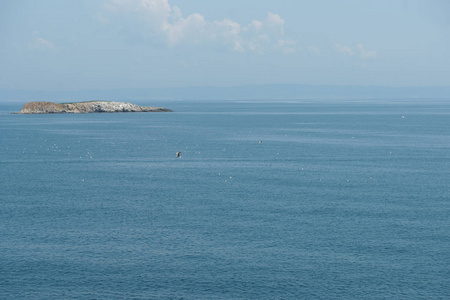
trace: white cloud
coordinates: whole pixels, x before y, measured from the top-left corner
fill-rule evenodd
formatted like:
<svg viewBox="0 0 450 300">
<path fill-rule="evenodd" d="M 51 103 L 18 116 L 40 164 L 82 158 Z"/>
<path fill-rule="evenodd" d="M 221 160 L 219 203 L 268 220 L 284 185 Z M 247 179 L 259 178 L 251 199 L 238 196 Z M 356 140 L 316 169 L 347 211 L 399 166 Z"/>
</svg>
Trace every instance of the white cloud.
<svg viewBox="0 0 450 300">
<path fill-rule="evenodd" d="M 365 59 L 372 58 L 376 56 L 377 52 L 373 50 L 366 50 L 362 44 L 358 44 L 356 47 L 357 52 L 361 58 Z M 351 47 L 347 46 L 338 43 L 336 44 L 335 44 L 333 48 L 338 52 L 344 54 L 352 56 L 356 54 L 354 50 Z"/>
<path fill-rule="evenodd" d="M 113 15 L 127 14 L 144 21 L 149 27 L 149 35 L 157 35 L 165 40 L 170 48 L 183 43 L 196 44 L 206 44 L 217 43 L 225 45 L 231 50 L 240 52 L 251 51 L 259 53 L 263 53 L 267 48 L 278 49 L 285 53 L 289 53 L 293 51 L 292 43 L 288 42 L 281 45 L 279 41 L 283 39 L 285 22 L 280 15 L 269 12 L 265 20 L 253 20 L 247 25 L 240 24 L 229 19 L 208 21 L 203 15 L 196 13 L 184 17 L 180 9 L 176 6 L 171 6 L 168 0 L 110 0 L 104 6 L 106 11 Z"/>
<path fill-rule="evenodd" d="M 257 20 L 253 20 L 248 26 L 248 28 L 251 28 L 255 30 L 256 31 L 260 31 L 263 27 L 263 22 Z"/>
<path fill-rule="evenodd" d="M 342 45 L 343 44 L 336 43 L 333 48 L 340 53 L 350 55 L 354 55 L 354 52 L 350 47 Z"/>
<path fill-rule="evenodd" d="M 285 21 L 277 14 L 272 14 L 274 13 L 269 12 L 266 20 L 266 24 L 270 27 L 280 32 L 280 33 L 284 33 L 284 25 Z"/>
<path fill-rule="evenodd" d="M 186 62 L 182 60 L 181 59 L 180 63 L 184 68 L 188 68 L 189 66 L 190 65 Z"/>
<path fill-rule="evenodd" d="M 92 16 L 94 20 L 96 20 L 102 23 L 108 23 L 108 19 L 105 17 L 103 13 L 99 12 L 97 13 Z"/>
<path fill-rule="evenodd" d="M 173 46 L 180 43 L 184 40 L 186 40 L 192 43 L 200 43 L 205 32 L 206 28 L 206 22 L 203 16 L 199 14 L 192 14 L 185 18 L 179 18 L 175 23 L 164 22 L 161 26 L 162 30 L 166 35 L 166 37 L 170 46 Z"/>
<path fill-rule="evenodd" d="M 52 49 L 54 48 L 54 44 L 50 41 L 41 37 L 37 31 L 36 30 L 33 34 L 34 38 L 30 45 L 32 49 Z"/>
<path fill-rule="evenodd" d="M 312 53 L 319 54 L 321 52 L 320 48 L 313 46 L 309 46 L 308 45 L 307 50 Z"/>
<path fill-rule="evenodd" d="M 359 50 L 361 57 L 365 59 L 367 58 L 371 58 L 376 56 L 377 54 L 377 52 L 373 50 L 366 50 L 362 44 L 358 44 L 357 47 L 358 51 Z"/>
<path fill-rule="evenodd" d="M 291 40 L 278 39 L 277 45 L 283 52 L 283 53 L 287 54 L 294 53 L 296 49 L 295 48 L 295 42 Z"/>
</svg>

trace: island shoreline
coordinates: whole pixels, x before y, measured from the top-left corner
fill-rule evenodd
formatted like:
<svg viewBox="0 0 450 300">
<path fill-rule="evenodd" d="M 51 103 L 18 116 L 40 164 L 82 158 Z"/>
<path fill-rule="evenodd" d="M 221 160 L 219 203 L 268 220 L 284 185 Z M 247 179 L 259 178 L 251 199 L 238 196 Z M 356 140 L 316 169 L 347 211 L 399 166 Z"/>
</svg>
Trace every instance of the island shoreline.
<svg viewBox="0 0 450 300">
<path fill-rule="evenodd" d="M 91 113 L 113 113 L 136 112 L 172 112 L 172 110 L 163 107 L 141 106 L 127 102 L 107 101 L 88 101 L 80 102 L 62 103 L 46 102 L 40 101 L 42 102 L 29 102 L 25 104 L 19 112 L 15 112 L 12 114 L 68 114 Z"/>
</svg>

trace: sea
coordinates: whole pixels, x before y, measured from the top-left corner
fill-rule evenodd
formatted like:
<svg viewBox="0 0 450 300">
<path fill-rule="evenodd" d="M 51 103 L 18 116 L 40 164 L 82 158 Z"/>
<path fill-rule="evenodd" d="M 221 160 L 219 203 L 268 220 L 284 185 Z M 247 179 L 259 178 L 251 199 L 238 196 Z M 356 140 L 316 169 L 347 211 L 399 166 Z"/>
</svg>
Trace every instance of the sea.
<svg viewBox="0 0 450 300">
<path fill-rule="evenodd" d="M 9 102 L 0 106 L 0 299 L 450 299 L 450 99 L 324 100 L 217 101 L 150 101 L 139 104 L 163 106 L 175 111 L 170 113 L 121 113 L 22 115 L 9 113 L 20 110 L 21 106 Z"/>
</svg>

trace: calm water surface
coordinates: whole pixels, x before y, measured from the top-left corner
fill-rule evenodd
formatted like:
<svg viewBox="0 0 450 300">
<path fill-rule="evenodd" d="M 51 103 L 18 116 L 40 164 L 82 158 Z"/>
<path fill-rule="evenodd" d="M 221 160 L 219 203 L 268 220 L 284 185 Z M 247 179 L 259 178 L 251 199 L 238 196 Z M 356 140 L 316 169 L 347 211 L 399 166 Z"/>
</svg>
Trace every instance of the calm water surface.
<svg viewBox="0 0 450 300">
<path fill-rule="evenodd" d="M 12 115 L 7 113 L 21 108 L 13 106 L 0 106 L 0 299 L 348 299 L 450 299 L 450 101 L 428 101 L 316 102 L 300 101 L 270 102 L 174 102 L 162 103 L 175 113 L 146 113 L 55 115 Z M 182 151 L 181 158 L 175 158 L 176 151 Z"/>
</svg>

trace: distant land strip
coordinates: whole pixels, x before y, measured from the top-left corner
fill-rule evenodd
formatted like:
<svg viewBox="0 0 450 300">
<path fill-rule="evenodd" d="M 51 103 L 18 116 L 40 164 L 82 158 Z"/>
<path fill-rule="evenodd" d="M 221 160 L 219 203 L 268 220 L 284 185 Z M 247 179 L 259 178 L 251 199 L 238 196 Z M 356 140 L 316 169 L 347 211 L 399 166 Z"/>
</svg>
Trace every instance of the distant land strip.
<svg viewBox="0 0 450 300">
<path fill-rule="evenodd" d="M 315 99 L 339 100 L 354 99 L 360 100 L 383 99 L 450 99 L 450 86 L 420 87 L 357 86 L 310 85 L 288 84 L 267 84 L 263 85 L 249 85 L 213 87 L 204 86 L 196 87 L 146 88 L 130 88 L 87 90 L 68 90 L 64 91 L 56 90 L 21 90 L 0 88 L 0 101 L 4 103 L 11 102 L 47 101 L 49 99 L 56 102 L 90 101 L 94 99 L 116 101 L 124 101 L 141 104 L 151 101 L 181 100 L 287 100 L 291 99 L 295 100 L 304 99 L 308 100 Z"/>
</svg>

